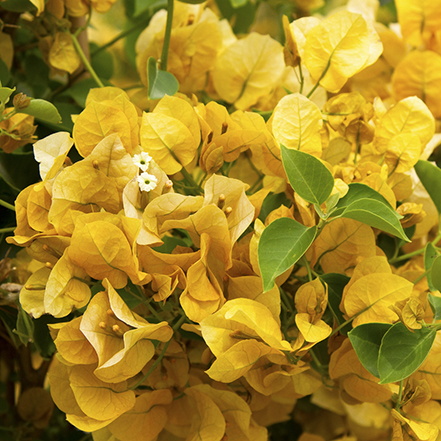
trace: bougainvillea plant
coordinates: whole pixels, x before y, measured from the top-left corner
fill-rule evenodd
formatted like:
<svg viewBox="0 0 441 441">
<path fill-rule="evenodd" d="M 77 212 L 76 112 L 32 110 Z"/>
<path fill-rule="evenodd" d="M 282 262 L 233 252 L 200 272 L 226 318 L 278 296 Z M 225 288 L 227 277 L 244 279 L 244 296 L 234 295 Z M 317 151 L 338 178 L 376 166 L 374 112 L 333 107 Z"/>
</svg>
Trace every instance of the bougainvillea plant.
<svg viewBox="0 0 441 441">
<path fill-rule="evenodd" d="M 293 439 L 293 428 L 302 441 L 345 440 L 441 440 L 441 292 L 441 172 L 437 165 L 441 111 L 441 1 L 399 0 L 392 2 L 365 1 L 227 2 L 154 2 L 103 0 L 2 0 L 0 122 L 1 174 L 6 188 L 1 206 L 17 215 L 14 227 L 8 215 L 1 231 L 14 253 L 1 261 L 1 365 L 2 435 L 26 439 L 51 439 L 64 433 L 54 418 L 67 419 L 82 439 L 101 441 L 256 441 Z M 128 23 L 105 43 L 89 45 L 87 33 L 108 25 L 122 14 Z M 112 55 L 126 53 L 126 66 L 115 72 L 106 71 L 110 48 L 124 42 Z M 14 176 L 14 163 L 38 162 L 39 178 Z M 291 424 L 291 435 L 277 435 L 277 423 Z M 46 84 L 32 79 L 32 66 L 47 77 Z"/>
</svg>

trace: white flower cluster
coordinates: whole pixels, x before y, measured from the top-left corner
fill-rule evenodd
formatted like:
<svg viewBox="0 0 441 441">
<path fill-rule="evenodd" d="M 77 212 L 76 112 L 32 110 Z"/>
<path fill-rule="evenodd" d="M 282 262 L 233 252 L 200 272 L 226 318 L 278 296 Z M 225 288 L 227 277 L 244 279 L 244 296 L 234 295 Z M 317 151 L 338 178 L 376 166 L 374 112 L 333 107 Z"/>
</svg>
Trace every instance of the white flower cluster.
<svg viewBox="0 0 441 441">
<path fill-rule="evenodd" d="M 137 178 L 139 186 L 141 191 L 150 191 L 154 189 L 157 185 L 157 179 L 154 175 L 147 173 L 148 168 L 152 157 L 145 152 L 141 152 L 140 154 L 135 154 L 133 158 L 133 162 L 137 165 L 142 172 Z"/>
</svg>

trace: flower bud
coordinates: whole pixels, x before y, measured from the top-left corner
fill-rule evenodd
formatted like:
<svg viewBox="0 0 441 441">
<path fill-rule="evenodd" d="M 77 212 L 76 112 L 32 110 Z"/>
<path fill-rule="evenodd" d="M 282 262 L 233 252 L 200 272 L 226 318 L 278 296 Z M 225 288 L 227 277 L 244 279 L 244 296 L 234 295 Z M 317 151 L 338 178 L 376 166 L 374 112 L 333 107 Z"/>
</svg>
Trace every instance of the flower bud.
<svg viewBox="0 0 441 441">
<path fill-rule="evenodd" d="M 27 97 L 27 95 L 22 93 L 19 93 L 14 96 L 13 101 L 13 105 L 16 110 L 19 110 L 27 108 L 30 104 L 31 102 L 31 98 Z"/>
</svg>

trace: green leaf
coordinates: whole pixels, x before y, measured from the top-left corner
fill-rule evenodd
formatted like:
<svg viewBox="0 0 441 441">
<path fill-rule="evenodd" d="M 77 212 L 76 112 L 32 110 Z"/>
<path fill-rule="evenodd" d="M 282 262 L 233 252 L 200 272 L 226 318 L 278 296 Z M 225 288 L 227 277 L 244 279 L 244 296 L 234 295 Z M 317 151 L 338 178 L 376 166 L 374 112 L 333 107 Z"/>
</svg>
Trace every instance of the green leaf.
<svg viewBox="0 0 441 441">
<path fill-rule="evenodd" d="M 174 75 L 169 72 L 158 70 L 156 61 L 154 57 L 149 57 L 147 65 L 148 87 L 149 99 L 159 99 L 167 95 L 173 96 L 177 92 L 179 88 L 179 84 L 177 80 Z"/>
<path fill-rule="evenodd" d="M 54 104 L 57 108 L 61 116 L 62 120 L 62 124 L 45 123 L 45 125 L 54 131 L 68 131 L 72 134 L 73 126 L 72 115 L 80 114 L 83 108 L 71 102 L 54 101 Z"/>
<path fill-rule="evenodd" d="M 259 219 L 264 223 L 268 215 L 274 210 L 278 208 L 282 205 L 284 205 L 288 208 L 290 208 L 292 204 L 291 200 L 287 198 L 286 194 L 283 192 L 281 193 L 271 193 L 267 195 L 262 204 L 261 209 L 259 215 Z"/>
<path fill-rule="evenodd" d="M 12 89 L 7 87 L 0 87 L 0 100 L 1 104 L 5 105 L 9 100 L 9 98 L 15 90 L 15 88 Z"/>
<path fill-rule="evenodd" d="M 7 84 L 9 81 L 11 77 L 9 70 L 5 62 L 1 59 L 0 60 L 0 80 L 2 84 Z"/>
<path fill-rule="evenodd" d="M 399 221 L 400 216 L 389 206 L 376 200 L 366 199 L 361 199 L 354 202 L 344 210 L 340 217 L 353 219 L 393 235 L 409 243 L 410 241 L 405 234 Z"/>
<path fill-rule="evenodd" d="M 437 256 L 433 262 L 431 272 L 431 282 L 435 290 L 441 291 L 441 256 Z"/>
<path fill-rule="evenodd" d="M 392 324 L 378 323 L 368 323 L 357 326 L 348 333 L 348 336 L 355 351 L 361 363 L 370 373 L 380 379 L 380 376 L 377 366 L 380 348 L 382 340 L 387 331 L 391 328 Z"/>
<path fill-rule="evenodd" d="M 40 180 L 38 165 L 34 158 L 33 152 L 21 153 L 15 152 L 11 154 L 7 154 L 1 151 L 0 152 L 0 177 L 14 190 L 18 191 Z"/>
<path fill-rule="evenodd" d="M 33 116 L 39 120 L 42 121 L 55 124 L 61 122 L 61 117 L 56 107 L 51 103 L 47 101 L 40 99 L 32 99 L 28 107 L 24 109 L 20 109 L 19 112 Z"/>
<path fill-rule="evenodd" d="M 341 214 L 344 210 L 347 207 L 356 201 L 365 198 L 376 200 L 383 203 L 392 208 L 386 199 L 379 193 L 370 187 L 364 184 L 358 183 L 352 183 L 348 185 L 349 189 L 347 194 L 339 201 L 337 205 L 337 210 L 333 214 L 337 216 Z M 399 219 L 402 217 L 396 214 L 397 218 Z"/>
<path fill-rule="evenodd" d="M 418 329 L 413 332 L 409 331 L 402 323 L 395 323 L 384 336 L 380 348 L 378 362 L 378 371 L 380 375 L 380 384 L 393 383 L 402 380 L 408 377 L 417 370 L 427 357 L 431 349 L 436 336 L 436 330 L 427 328 Z"/>
<path fill-rule="evenodd" d="M 335 210 L 332 214 L 332 217 L 341 217 L 354 219 L 373 227 L 393 235 L 407 242 L 410 242 L 403 229 L 399 221 L 402 217 L 397 213 L 382 195 L 367 185 L 358 183 L 349 184 L 349 192 L 339 202 Z"/>
<path fill-rule="evenodd" d="M 63 96 L 68 96 L 72 98 L 77 104 L 83 108 L 85 107 L 86 100 L 89 93 L 91 89 L 96 87 L 96 81 L 92 78 L 87 78 L 77 82 L 70 87 L 67 91 L 63 93 Z M 112 84 L 107 80 L 101 79 L 105 86 L 112 86 Z"/>
<path fill-rule="evenodd" d="M 320 205 L 326 201 L 331 193 L 334 185 L 334 180 L 332 174 L 322 162 L 310 154 L 293 149 L 289 149 L 281 144 L 282 161 L 289 181 L 292 187 L 296 192 L 300 196 L 307 201 L 314 204 Z"/>
<path fill-rule="evenodd" d="M 167 254 L 171 254 L 174 249 L 178 246 L 182 246 L 185 247 L 189 245 L 182 239 L 178 237 L 172 236 L 164 236 L 162 239 L 164 243 L 161 245 L 153 248 L 154 250 L 158 252 Z"/>
<path fill-rule="evenodd" d="M 282 274 L 297 262 L 311 245 L 316 235 L 316 226 L 309 228 L 290 218 L 279 218 L 272 222 L 263 232 L 260 238 L 258 248 L 258 253 L 259 267 L 261 272 L 264 292 L 266 292 L 273 288 L 276 277 Z"/>
<path fill-rule="evenodd" d="M 345 322 L 343 315 L 340 309 L 340 305 L 342 298 L 344 288 L 350 279 L 348 276 L 342 274 L 334 273 L 327 273 L 329 274 L 320 275 L 320 280 L 326 283 L 328 287 L 328 305 L 335 319 L 339 325 Z M 349 324 L 339 331 L 341 334 L 346 335 L 349 329 L 351 329 L 351 324 Z"/>
<path fill-rule="evenodd" d="M 431 198 L 435 205 L 439 214 L 441 214 L 441 192 L 439 191 L 441 187 L 441 169 L 435 165 L 427 161 L 423 160 L 419 160 L 414 167 L 417 174 L 421 182 Z"/>
<path fill-rule="evenodd" d="M 28 0 L 6 0 L 1 3 L 1 8 L 5 9 L 9 11 L 18 12 L 23 12 L 36 10 L 36 7 Z"/>
<path fill-rule="evenodd" d="M 327 214 L 330 214 L 334 209 L 338 203 L 340 196 L 340 194 L 339 193 L 335 193 L 326 200 L 326 210 Z"/>
<path fill-rule="evenodd" d="M 200 4 L 205 2 L 207 0 L 178 0 L 184 3 L 191 4 Z M 245 4 L 246 2 L 248 0 L 245 0 Z M 242 1 L 244 0 L 239 0 Z"/>
<path fill-rule="evenodd" d="M 11 340 L 17 349 L 21 345 L 20 340 L 16 334 L 12 331 L 15 329 L 17 320 L 17 309 L 7 305 L 2 305 L 0 308 L 0 320 L 2 321 L 5 328 Z"/>
<path fill-rule="evenodd" d="M 438 289 L 433 285 L 432 280 L 432 272 L 431 270 L 434 262 L 437 258 L 439 255 L 434 245 L 430 242 L 428 242 L 425 248 L 424 257 L 424 266 L 427 273 L 426 277 L 430 291 L 435 291 Z"/>
<path fill-rule="evenodd" d="M 247 4 L 247 0 L 230 0 L 232 7 L 236 9 L 237 8 L 242 7 Z"/>
<path fill-rule="evenodd" d="M 22 342 L 26 347 L 28 343 L 33 341 L 34 325 L 30 316 L 20 307 L 17 319 L 16 328 L 12 331 L 17 334 L 21 342 Z"/>
<path fill-rule="evenodd" d="M 66 321 L 66 317 L 61 318 L 63 319 L 58 319 L 48 314 L 44 314 L 39 318 L 33 320 L 34 328 L 33 337 L 35 345 L 38 350 L 40 354 L 43 358 L 49 358 L 53 355 L 56 350 L 55 344 L 54 344 L 49 331 L 48 324 L 58 323 Z"/>
<path fill-rule="evenodd" d="M 49 79 L 50 69 L 47 64 L 43 61 L 42 56 L 37 56 L 35 52 L 27 53 L 25 59 L 24 68 L 26 77 L 26 81 L 32 88 L 32 93 L 28 94 L 31 96 L 44 96 L 51 91 L 49 91 Z"/>
<path fill-rule="evenodd" d="M 215 0 L 216 4 L 219 9 L 221 13 L 222 17 L 226 18 L 230 23 L 234 23 L 233 30 L 235 34 L 243 34 L 248 32 L 250 26 L 254 23 L 255 19 L 257 6 L 256 6 L 255 2 L 249 2 L 245 3 L 242 7 L 236 8 L 233 7 L 230 0 Z"/>
<path fill-rule="evenodd" d="M 121 289 L 116 290 L 120 296 L 124 301 L 129 308 L 132 309 L 136 307 L 142 303 L 143 299 L 138 291 L 139 287 L 136 286 L 130 281 L 126 287 Z"/>
<path fill-rule="evenodd" d="M 166 9 L 167 3 L 161 0 L 134 0 L 134 5 L 133 10 L 134 8 L 133 16 L 135 17 L 145 12 L 151 8 L 151 9 L 158 8 L 159 10 L 159 6 L 164 6 L 162 7 Z"/>
<path fill-rule="evenodd" d="M 95 51 L 99 46 L 93 43 L 90 45 L 91 57 L 91 64 L 96 73 L 101 80 L 109 80 L 113 76 L 114 70 L 114 58 L 111 53 L 104 50 L 95 53 Z"/>
<path fill-rule="evenodd" d="M 429 293 L 428 296 L 428 300 L 434 314 L 434 321 L 441 319 L 441 298 Z"/>
</svg>

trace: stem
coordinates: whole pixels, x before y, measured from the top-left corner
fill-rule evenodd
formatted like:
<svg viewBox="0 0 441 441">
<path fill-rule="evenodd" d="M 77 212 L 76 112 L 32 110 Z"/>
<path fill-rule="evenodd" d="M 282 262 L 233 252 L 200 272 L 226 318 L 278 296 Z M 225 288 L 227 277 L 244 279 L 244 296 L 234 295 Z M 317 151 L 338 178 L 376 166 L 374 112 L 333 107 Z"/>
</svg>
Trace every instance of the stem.
<svg viewBox="0 0 441 441">
<path fill-rule="evenodd" d="M 146 19 L 142 20 L 135 24 L 131 27 L 126 30 L 123 31 L 117 35 L 111 40 L 103 45 L 95 49 L 91 54 L 92 56 L 108 48 L 120 40 L 131 34 L 131 33 L 135 31 L 139 28 L 146 25 L 150 22 L 150 16 Z"/>
<path fill-rule="evenodd" d="M 160 65 L 162 71 L 167 71 L 168 54 L 170 42 L 172 28 L 173 14 L 174 4 L 174 0 L 167 0 L 167 19 L 163 45 L 161 57 L 161 61 Z"/>
<path fill-rule="evenodd" d="M 427 274 L 431 271 L 431 267 L 430 269 L 426 271 L 414 280 L 412 283 L 415 285 L 421 280 L 425 277 L 427 276 Z"/>
<path fill-rule="evenodd" d="M 149 310 L 155 318 L 162 322 L 163 320 L 159 315 L 157 312 L 152 306 L 148 300 L 144 302 L 144 303 Z"/>
<path fill-rule="evenodd" d="M 190 183 L 193 188 L 198 189 L 200 193 L 204 193 L 201 187 L 196 182 L 191 174 L 183 167 L 180 171 L 183 175 L 186 180 Z M 176 156 L 174 155 L 173 155 L 174 157 Z"/>
<path fill-rule="evenodd" d="M 256 181 L 252 186 L 251 188 L 247 190 L 247 194 L 253 194 L 255 189 L 258 188 L 261 184 L 264 178 L 264 175 L 260 175 L 258 179 Z"/>
<path fill-rule="evenodd" d="M 293 312 L 293 308 L 289 299 L 284 290 L 280 288 L 281 298 L 281 305 L 286 307 L 286 310 L 292 313 Z"/>
<path fill-rule="evenodd" d="M 356 141 L 356 146 L 354 156 L 354 165 L 357 165 L 357 157 L 359 153 L 360 147 L 360 140 L 359 142 L 360 134 L 360 124 L 358 124 L 358 129 Z"/>
<path fill-rule="evenodd" d="M 352 322 L 355 318 L 363 312 L 365 311 L 363 310 L 341 324 L 335 329 L 332 332 L 329 336 L 330 337 L 338 332 L 348 324 Z"/>
<path fill-rule="evenodd" d="M 17 211 L 15 209 L 15 206 L 4 201 L 0 199 L 0 205 L 13 211 Z"/>
<path fill-rule="evenodd" d="M 302 259 L 304 263 L 308 273 L 308 278 L 310 282 L 313 280 L 310 266 L 309 267 L 309 262 L 307 260 L 305 256 L 303 256 Z"/>
<path fill-rule="evenodd" d="M 324 78 L 330 66 L 331 62 L 331 56 L 328 61 L 327 65 L 321 75 L 317 82 L 314 86 L 309 92 L 306 96 L 309 99 L 318 87 L 320 85 L 320 81 Z"/>
<path fill-rule="evenodd" d="M 75 48 L 83 63 L 85 67 L 97 84 L 101 88 L 105 87 L 98 76 L 97 75 L 86 56 L 76 36 L 77 35 L 71 34 L 72 40 Z"/>
<path fill-rule="evenodd" d="M 299 68 L 300 82 L 300 86 L 299 93 L 301 94 L 303 93 L 304 83 L 304 78 L 302 70 L 301 62 L 300 61 L 298 66 Z"/>
<path fill-rule="evenodd" d="M 13 227 L 9 227 L 0 229 L 0 234 L 3 233 L 13 232 L 16 228 L 15 226 Z"/>
<path fill-rule="evenodd" d="M 313 361 L 316 365 L 322 375 L 324 374 L 322 373 L 328 373 L 328 369 L 327 366 L 323 365 L 318 358 L 313 349 L 314 348 L 310 348 L 308 352 L 310 355 Z"/>
<path fill-rule="evenodd" d="M 171 338 L 168 342 L 166 342 L 160 354 L 149 370 L 144 376 L 142 379 L 138 381 L 135 385 L 130 388 L 130 390 L 134 390 L 142 384 L 153 372 L 159 364 L 164 356 L 165 356 L 167 350 L 172 340 Z M 176 324 L 172 328 L 174 332 L 183 324 L 186 319 L 186 315 L 183 315 Z"/>
<path fill-rule="evenodd" d="M 127 287 L 125 287 L 125 291 L 127 292 L 134 297 L 138 299 L 143 303 L 144 303 L 147 308 L 151 313 L 159 322 L 163 322 L 163 319 L 152 306 L 150 303 L 150 299 L 146 299 L 139 285 L 136 285 L 137 289 L 138 287 L 139 296 L 137 295 L 131 290 Z"/>
<path fill-rule="evenodd" d="M 405 260 L 423 253 L 425 251 L 425 247 L 420 249 L 403 255 L 390 259 L 389 262 L 391 264 Z M 441 239 L 441 234 L 440 234 L 432 241 L 431 241 L 434 245 L 440 241 Z"/>
<path fill-rule="evenodd" d="M 202 183 L 203 183 L 208 173 L 206 172 L 204 172 L 201 177 L 199 181 L 198 186 L 201 187 Z"/>
<path fill-rule="evenodd" d="M 257 113 L 263 117 L 265 119 L 269 119 L 273 113 L 273 110 L 267 111 L 261 111 L 254 109 L 253 108 L 252 112 Z"/>
<path fill-rule="evenodd" d="M 4 115 L 2 115 L 2 121 L 4 121 L 11 118 L 13 116 L 18 113 L 16 109 L 15 108 L 13 109 L 8 113 Z M 10 135 L 9 135 L 9 136 L 13 137 Z"/>
<path fill-rule="evenodd" d="M 400 382 L 399 389 L 399 393 L 398 400 L 396 404 L 396 410 L 399 411 L 401 406 L 401 404 L 403 393 L 403 384 L 404 380 L 401 380 Z"/>
</svg>

